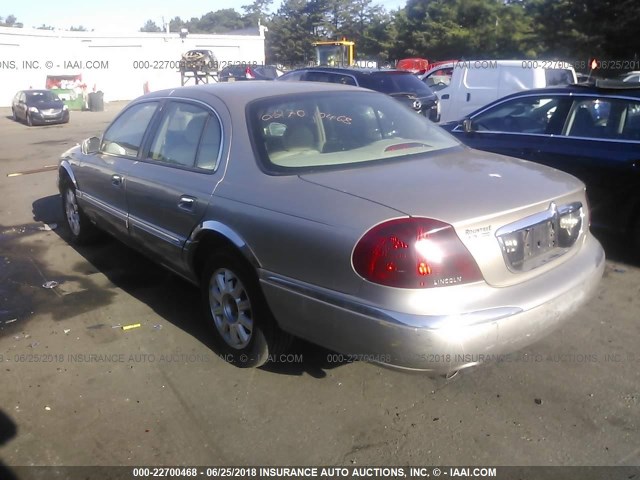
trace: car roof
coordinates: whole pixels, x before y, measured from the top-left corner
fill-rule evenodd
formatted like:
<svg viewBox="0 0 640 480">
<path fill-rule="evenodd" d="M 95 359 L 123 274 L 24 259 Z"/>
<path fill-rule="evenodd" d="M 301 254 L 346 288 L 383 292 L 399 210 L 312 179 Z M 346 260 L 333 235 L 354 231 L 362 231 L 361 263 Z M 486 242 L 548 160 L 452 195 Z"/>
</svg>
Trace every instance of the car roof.
<svg viewBox="0 0 640 480">
<path fill-rule="evenodd" d="M 161 97 L 177 97 L 197 99 L 202 99 L 208 95 L 220 98 L 229 106 L 242 106 L 252 101 L 273 96 L 318 92 L 343 91 L 353 92 L 358 90 L 369 94 L 373 91 L 358 87 L 320 82 L 279 82 L 259 80 L 254 80 L 246 82 L 226 82 L 178 87 L 154 92 L 140 97 L 135 101 Z"/>
<path fill-rule="evenodd" d="M 304 71 L 317 71 L 333 73 L 357 75 L 376 75 L 380 74 L 382 75 L 389 74 L 414 75 L 410 72 L 405 70 L 393 69 L 380 69 L 368 68 L 346 67 L 337 67 L 318 66 L 314 67 L 307 67 L 301 68 L 287 72 L 287 74 L 290 73 Z"/>
<path fill-rule="evenodd" d="M 508 95 L 493 101 L 488 104 L 481 107 L 470 113 L 465 117 L 472 117 L 510 99 L 536 95 L 566 95 L 570 96 L 575 95 L 592 95 L 624 97 L 636 98 L 640 99 L 640 86 L 634 83 L 630 85 L 619 81 L 600 81 L 596 83 L 587 83 L 575 84 L 559 87 L 552 87 L 524 90 Z"/>
<path fill-rule="evenodd" d="M 540 94 L 579 94 L 610 95 L 620 95 L 629 97 L 640 98 L 640 86 L 634 84 L 630 84 L 619 81 L 598 81 L 595 83 L 586 83 L 574 84 L 558 87 L 550 87 L 527 90 L 525 90 L 509 95 L 503 98 L 517 97 L 521 95 Z"/>
</svg>

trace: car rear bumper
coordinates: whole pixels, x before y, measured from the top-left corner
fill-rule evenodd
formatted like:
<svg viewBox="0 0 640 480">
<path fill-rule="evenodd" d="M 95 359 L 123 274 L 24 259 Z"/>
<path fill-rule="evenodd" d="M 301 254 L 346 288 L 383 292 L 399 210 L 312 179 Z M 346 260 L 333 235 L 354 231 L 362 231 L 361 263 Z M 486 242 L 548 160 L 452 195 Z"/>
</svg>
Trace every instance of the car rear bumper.
<svg viewBox="0 0 640 480">
<path fill-rule="evenodd" d="M 571 317 L 594 294 L 603 273 L 605 262 L 604 252 L 596 239 L 589 235 L 579 252 L 553 270 L 523 284 L 499 289 L 498 298 L 505 300 L 492 307 L 464 312 L 455 312 L 455 305 L 451 305 L 451 315 L 419 315 L 385 310 L 379 307 L 361 303 L 353 297 L 295 282 L 265 271 L 261 271 L 261 282 L 269 304 L 281 327 L 290 333 L 344 354 L 344 360 L 365 360 L 410 370 L 430 371 L 436 373 L 448 373 L 486 361 L 495 360 L 531 344 L 547 335 Z M 518 303 L 517 298 L 527 298 L 527 302 Z M 481 288 L 497 290 L 487 285 Z"/>
</svg>

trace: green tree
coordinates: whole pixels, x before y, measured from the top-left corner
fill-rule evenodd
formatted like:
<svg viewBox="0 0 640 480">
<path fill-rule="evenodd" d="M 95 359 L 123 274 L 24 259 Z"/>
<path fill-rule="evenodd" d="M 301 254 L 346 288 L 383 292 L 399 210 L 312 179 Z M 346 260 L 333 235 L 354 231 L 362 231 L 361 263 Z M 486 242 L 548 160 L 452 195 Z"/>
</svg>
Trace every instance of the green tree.
<svg viewBox="0 0 640 480">
<path fill-rule="evenodd" d="M 169 23 L 169 27 L 171 32 L 179 32 L 181 28 L 186 28 L 187 23 L 184 21 L 178 16 L 177 16 L 172 19 L 171 19 Z"/>
<path fill-rule="evenodd" d="M 270 5 L 273 3 L 273 0 L 256 0 L 251 4 L 242 6 L 244 13 L 243 20 L 248 24 L 253 26 L 258 24 L 266 25 L 270 19 L 269 10 Z"/>
<path fill-rule="evenodd" d="M 564 58 L 572 60 L 587 60 L 594 57 L 608 60 L 629 59 L 637 59 L 640 52 L 640 41 L 635 34 L 640 17 L 640 3 L 633 1 L 625 0 L 618 2 L 607 0 L 584 0 L 580 2 L 573 2 L 569 0 L 529 0 L 526 4 L 527 11 L 533 17 L 534 31 L 539 43 L 539 54 L 545 57 Z"/>
<path fill-rule="evenodd" d="M 419 56 L 431 59 L 462 58 L 503 58 L 523 55 L 528 49 L 526 42 L 530 40 L 530 22 L 527 18 L 525 10 L 520 2 L 503 3 L 492 0 L 409 0 L 406 6 L 396 17 L 398 32 L 398 41 L 394 53 L 399 56 Z"/>
<path fill-rule="evenodd" d="M 193 18 L 188 22 L 187 28 L 193 33 L 222 33 L 245 28 L 249 26 L 240 14 L 233 9 L 229 8 L 207 13 L 199 19 Z"/>
<path fill-rule="evenodd" d="M 140 32 L 161 32 L 162 28 L 158 26 L 155 22 L 151 20 L 147 20 L 147 21 L 144 26 L 140 28 Z"/>
<path fill-rule="evenodd" d="M 22 28 L 23 24 L 22 23 L 17 21 L 17 18 L 13 15 L 9 15 L 4 18 L 0 17 L 0 26 L 11 27 Z"/>
<path fill-rule="evenodd" d="M 317 30 L 321 25 L 323 19 L 324 11 L 318 8 L 318 2 L 308 2 L 304 0 L 285 0 L 269 23 L 269 40 L 267 44 L 267 58 L 269 62 L 290 65 L 301 65 L 313 60 L 313 50 L 312 43 L 317 37 Z"/>
</svg>

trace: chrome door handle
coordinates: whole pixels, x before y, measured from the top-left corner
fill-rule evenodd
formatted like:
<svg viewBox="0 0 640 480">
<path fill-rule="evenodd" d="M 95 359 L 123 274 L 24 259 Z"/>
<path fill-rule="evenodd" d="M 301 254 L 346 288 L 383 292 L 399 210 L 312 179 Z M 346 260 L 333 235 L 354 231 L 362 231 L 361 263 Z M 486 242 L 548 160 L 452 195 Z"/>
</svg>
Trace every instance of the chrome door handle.
<svg viewBox="0 0 640 480">
<path fill-rule="evenodd" d="M 186 195 L 182 195 L 179 200 L 178 203 L 178 207 L 184 210 L 191 211 L 196 203 L 196 199 L 192 197 Z"/>
<path fill-rule="evenodd" d="M 121 186 L 123 181 L 123 177 L 121 175 L 115 174 L 113 176 L 112 174 L 111 181 L 113 186 L 119 187 Z"/>
</svg>

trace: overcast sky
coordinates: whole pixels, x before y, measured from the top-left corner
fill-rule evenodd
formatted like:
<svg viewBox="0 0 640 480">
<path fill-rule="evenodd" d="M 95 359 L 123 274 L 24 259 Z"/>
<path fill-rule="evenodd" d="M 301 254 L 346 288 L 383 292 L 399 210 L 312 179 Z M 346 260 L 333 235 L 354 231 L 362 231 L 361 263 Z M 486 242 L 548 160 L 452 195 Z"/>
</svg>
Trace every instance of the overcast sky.
<svg viewBox="0 0 640 480">
<path fill-rule="evenodd" d="M 177 16 L 187 20 L 193 17 L 199 17 L 208 12 L 228 8 L 234 8 L 242 14 L 241 5 L 250 4 L 253 0 L 220 0 L 210 1 L 194 0 L 187 2 L 181 2 L 174 0 L 111 0 L 107 2 L 93 2 L 85 0 L 65 0 L 61 2 L 54 2 L 50 0 L 25 0 L 13 2 L 3 2 L 0 13 L 1 18 L 12 14 L 26 27 L 38 27 L 43 24 L 57 28 L 67 29 L 73 26 L 83 26 L 89 30 L 93 29 L 100 32 L 137 32 L 149 18 L 160 27 L 163 16 L 166 21 Z M 406 0 L 380 0 L 374 3 L 382 5 L 389 11 L 405 5 Z M 278 0 L 274 0 L 274 5 L 279 5 Z"/>
</svg>

